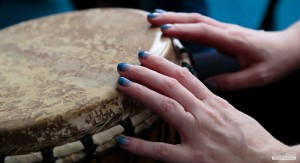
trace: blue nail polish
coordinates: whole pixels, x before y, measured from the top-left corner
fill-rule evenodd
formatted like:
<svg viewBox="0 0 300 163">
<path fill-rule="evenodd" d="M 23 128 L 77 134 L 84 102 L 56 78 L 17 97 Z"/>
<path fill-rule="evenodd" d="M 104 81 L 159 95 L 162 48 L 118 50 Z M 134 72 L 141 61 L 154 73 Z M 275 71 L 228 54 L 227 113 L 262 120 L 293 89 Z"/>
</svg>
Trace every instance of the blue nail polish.
<svg viewBox="0 0 300 163">
<path fill-rule="evenodd" d="M 159 13 L 151 13 L 147 15 L 147 18 L 151 19 L 155 18 L 159 15 L 161 14 Z"/>
<path fill-rule="evenodd" d="M 155 8 L 154 13 L 163 13 L 167 12 L 167 11 L 160 9 L 156 9 Z"/>
<path fill-rule="evenodd" d="M 131 82 L 131 81 L 123 77 L 119 77 L 118 82 L 121 86 L 128 87 L 130 86 Z"/>
<path fill-rule="evenodd" d="M 124 72 L 128 71 L 130 65 L 126 63 L 120 63 L 117 65 L 117 69 L 120 71 Z"/>
<path fill-rule="evenodd" d="M 174 26 L 170 24 L 166 24 L 159 27 L 163 30 L 164 30 L 168 29 Z"/>
<path fill-rule="evenodd" d="M 143 51 L 139 51 L 138 55 L 140 59 L 141 58 L 144 59 L 149 58 L 147 57 L 151 54 L 150 53 Z"/>
<path fill-rule="evenodd" d="M 116 142 L 121 145 L 125 145 L 129 143 L 129 140 L 126 138 L 122 136 L 118 136 L 116 139 Z"/>
</svg>

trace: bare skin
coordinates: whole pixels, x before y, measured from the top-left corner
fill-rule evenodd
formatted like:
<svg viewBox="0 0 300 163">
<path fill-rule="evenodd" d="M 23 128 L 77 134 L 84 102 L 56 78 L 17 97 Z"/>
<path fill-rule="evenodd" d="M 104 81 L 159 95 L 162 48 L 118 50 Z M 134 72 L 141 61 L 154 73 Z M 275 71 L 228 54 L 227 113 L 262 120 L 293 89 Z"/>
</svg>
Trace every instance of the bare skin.
<svg viewBox="0 0 300 163">
<path fill-rule="evenodd" d="M 254 119 L 236 109 L 226 101 L 212 93 L 205 85 L 185 69 L 161 57 L 144 52 L 139 52 L 139 60 L 143 66 L 123 64 L 118 64 L 118 72 L 121 76 L 118 82 L 118 90 L 126 95 L 139 101 L 155 112 L 180 133 L 181 143 L 176 145 L 159 142 L 151 142 L 127 136 L 119 137 L 117 141 L 121 148 L 130 152 L 166 162 L 217 162 L 245 162 L 280 162 L 272 160 L 274 153 L 285 152 L 294 152 L 300 159 L 300 146 L 290 147 L 278 141 L 269 133 Z M 243 69 L 239 72 L 212 77 L 206 82 L 215 82 L 220 90 L 233 90 L 261 86 L 275 81 L 298 69 L 300 64 L 299 54 L 300 50 L 298 45 L 299 39 L 299 30 L 300 22 L 283 31 L 279 32 L 272 32 L 256 31 L 229 24 L 225 24 L 197 14 L 172 13 L 166 12 L 148 20 L 154 25 L 173 24 L 167 28 L 161 30 L 168 36 L 213 46 L 224 52 L 237 58 Z"/>
<path fill-rule="evenodd" d="M 167 24 L 171 27 L 161 30 L 164 34 L 170 37 L 175 37 L 184 40 L 206 45 L 214 47 L 223 53 L 236 58 L 240 65 L 241 70 L 237 72 L 219 75 L 208 78 L 205 82 L 213 83 L 217 89 L 226 91 L 237 90 L 254 87 L 264 86 L 277 81 L 287 76 L 300 68 L 300 48 L 299 44 L 300 40 L 300 20 L 285 30 L 274 32 L 269 32 L 254 30 L 231 24 L 222 23 L 199 14 L 176 13 L 170 12 L 163 13 L 158 13 L 156 17 L 152 18 L 148 18 L 149 22 L 156 26 Z"/>
<path fill-rule="evenodd" d="M 182 68 L 158 56 L 147 54 L 147 58 L 140 58 L 141 63 L 146 67 L 125 64 L 126 69 L 119 69 L 119 73 L 123 78 L 119 79 L 118 89 L 125 94 L 141 102 L 159 115 L 169 124 L 179 132 L 182 143 L 175 145 L 167 144 L 159 142 L 150 142 L 130 137 L 125 137 L 128 141 L 120 146 L 124 149 L 136 154 L 142 155 L 167 162 L 265 162 L 271 161 L 271 156 L 276 152 L 289 150 L 288 146 L 281 143 L 269 134 L 257 121 L 237 110 L 226 101 L 210 92 L 201 82 L 184 68 Z"/>
</svg>

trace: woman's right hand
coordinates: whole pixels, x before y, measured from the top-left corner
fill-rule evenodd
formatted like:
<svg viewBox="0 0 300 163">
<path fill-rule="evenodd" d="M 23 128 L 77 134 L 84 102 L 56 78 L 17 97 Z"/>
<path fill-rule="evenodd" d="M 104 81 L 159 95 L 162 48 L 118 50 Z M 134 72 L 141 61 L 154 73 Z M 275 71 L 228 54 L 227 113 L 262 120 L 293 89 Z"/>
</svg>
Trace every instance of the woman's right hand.
<svg viewBox="0 0 300 163">
<path fill-rule="evenodd" d="M 206 83 L 218 90 L 230 91 L 254 87 L 263 86 L 281 79 L 292 73 L 300 68 L 300 21 L 285 30 L 276 32 L 268 32 L 249 29 L 235 25 L 223 23 L 202 15 L 194 13 L 184 13 L 164 12 L 162 13 L 153 13 L 148 15 L 148 21 L 155 26 L 161 26 L 162 31 L 166 36 L 173 37 L 183 40 L 206 45 L 214 47 L 224 54 L 229 55 L 236 58 L 240 65 L 241 70 L 236 72 L 217 75 L 210 77 L 204 81 Z"/>
<path fill-rule="evenodd" d="M 176 162 L 185 163 L 200 162 L 204 163 L 221 162 L 229 163 L 236 162 L 250 163 L 255 162 L 275 162 L 270 158 L 276 153 L 281 151 L 286 152 L 298 152 L 298 149 L 292 149 L 277 140 L 260 125 L 257 121 L 236 109 L 225 100 L 215 95 L 209 90 L 193 75 L 188 70 L 177 65 L 158 55 L 151 55 L 149 52 L 139 52 L 139 60 L 143 66 L 123 63 L 118 64 L 118 72 L 120 76 L 117 87 L 119 91 L 123 93 L 127 96 L 141 102 L 142 104 L 156 113 L 167 123 L 179 133 L 181 142 L 177 145 L 160 142 L 152 142 L 132 137 L 124 136 L 118 137 L 117 141 L 122 148 L 135 154 L 141 155 L 165 162 Z"/>
</svg>

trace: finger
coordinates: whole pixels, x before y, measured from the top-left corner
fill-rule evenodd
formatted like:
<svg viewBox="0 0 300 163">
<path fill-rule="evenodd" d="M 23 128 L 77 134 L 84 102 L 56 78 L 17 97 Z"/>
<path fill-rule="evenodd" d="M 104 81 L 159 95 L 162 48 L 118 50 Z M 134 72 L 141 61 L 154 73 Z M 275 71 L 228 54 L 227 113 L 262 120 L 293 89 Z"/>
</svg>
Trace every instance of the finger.
<svg viewBox="0 0 300 163">
<path fill-rule="evenodd" d="M 117 84 L 118 89 L 126 95 L 135 99 L 143 104 L 159 115 L 163 119 L 171 126 L 178 130 L 179 132 L 184 131 L 185 131 L 186 125 L 192 124 L 191 123 L 191 121 L 194 120 L 193 115 L 190 113 L 185 111 L 183 107 L 176 101 L 168 97 L 162 95 L 144 86 L 137 83 L 131 81 L 123 77 L 120 77 L 118 81 L 118 86 Z M 184 122 L 180 121 L 177 120 L 184 120 Z"/>
<path fill-rule="evenodd" d="M 194 96 L 201 100 L 202 100 L 209 97 L 213 95 L 199 80 L 186 69 L 179 66 L 173 63 L 162 57 L 156 55 L 152 55 L 148 52 L 140 51 L 139 54 L 139 59 L 142 64 L 146 67 L 164 75 L 174 78 L 189 91 L 194 94 Z"/>
<path fill-rule="evenodd" d="M 171 98 L 178 102 L 187 110 L 193 112 L 189 109 L 194 108 L 195 108 L 199 105 L 197 105 L 198 99 L 175 79 L 161 74 L 149 69 L 145 67 L 126 64 L 125 63 L 121 63 L 119 64 L 118 65 L 118 71 L 120 75 L 138 83 L 139 83 L 153 90 Z"/>
<path fill-rule="evenodd" d="M 238 36 L 233 36 L 226 30 L 222 29 L 203 23 L 197 23 L 193 24 L 168 24 L 161 26 L 162 31 L 166 36 L 178 38 L 178 39 L 205 45 L 214 47 L 223 52 L 228 53 L 233 53 L 234 51 L 239 45 L 236 40 Z"/>
<path fill-rule="evenodd" d="M 258 68 L 252 67 L 254 68 L 251 68 L 232 73 L 228 73 L 214 76 L 207 79 L 204 82 L 207 86 L 211 88 L 216 90 L 229 91 L 239 90 L 254 87 L 261 86 L 266 84 L 265 77 L 267 77 L 259 74 L 264 74 L 259 72 L 261 70 Z"/>
<path fill-rule="evenodd" d="M 117 137 L 116 141 L 120 146 L 122 148 L 125 150 L 135 154 L 140 155 L 158 160 L 165 162 L 183 162 L 184 154 L 187 153 L 180 148 L 179 149 L 179 145 L 174 145 L 158 142 L 151 142 L 131 137 L 125 137 L 121 136 L 123 137 Z"/>
<path fill-rule="evenodd" d="M 150 13 L 148 16 L 148 20 L 152 25 L 159 26 L 166 24 L 172 24 L 176 23 L 180 24 L 191 23 L 206 23 L 213 26 L 220 28 L 227 28 L 228 24 L 223 23 L 215 20 L 206 16 L 196 13 L 181 13 L 169 12 L 166 12 L 162 13 Z"/>
</svg>

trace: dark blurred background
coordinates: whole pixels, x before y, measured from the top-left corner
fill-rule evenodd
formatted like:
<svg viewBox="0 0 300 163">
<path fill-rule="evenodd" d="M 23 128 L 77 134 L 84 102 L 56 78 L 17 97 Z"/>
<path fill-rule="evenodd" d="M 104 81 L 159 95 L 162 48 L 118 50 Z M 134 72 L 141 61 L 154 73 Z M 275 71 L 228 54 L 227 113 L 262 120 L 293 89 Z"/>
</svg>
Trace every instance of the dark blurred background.
<svg viewBox="0 0 300 163">
<path fill-rule="evenodd" d="M 299 0 L 251 0 L 253 1 L 245 0 L 228 0 L 224 1 L 214 0 L 0 0 L 0 28 L 2 28 L 26 20 L 42 16 L 58 13 L 75 10 L 102 7 L 120 7 L 137 8 L 149 11 L 152 11 L 157 8 L 173 11 L 192 12 L 198 12 L 224 22 L 239 24 L 239 25 L 255 29 L 260 28 L 262 22 L 266 15 L 268 7 L 272 1 L 277 3 L 273 12 L 274 20 L 274 25 L 273 30 L 279 30 L 285 28 L 300 18 L 299 10 L 300 4 Z"/>
<path fill-rule="evenodd" d="M 111 7 L 121 7 L 142 9 L 151 12 L 157 8 L 169 11 L 190 12 L 197 12 L 206 15 L 223 22 L 232 23 L 253 29 L 276 30 L 284 29 L 300 18 L 299 10 L 300 6 L 300 0 L 228 0 L 224 1 L 216 0 L 0 0 L 0 29 L 13 25 L 20 22 L 44 16 L 60 13 L 92 8 Z M 231 92 L 213 92 L 227 100 L 238 109 L 253 117 L 265 127 L 274 137 L 287 144 L 295 144 L 300 142 L 300 134 L 297 130 L 300 119 L 295 110 L 300 109 L 299 100 L 299 71 L 288 78 L 267 87 Z M 212 75 L 225 72 L 238 70 L 238 66 L 235 60 L 224 56 L 218 53 L 214 48 L 199 46 L 183 42 L 193 54 L 193 59 L 198 62 L 194 65 L 197 70 L 199 79 L 202 80 Z"/>
</svg>

